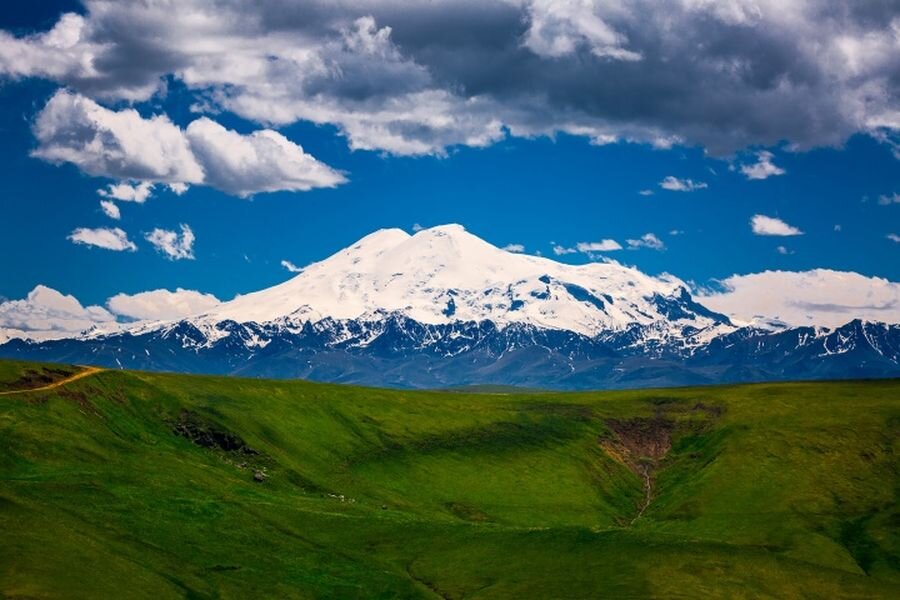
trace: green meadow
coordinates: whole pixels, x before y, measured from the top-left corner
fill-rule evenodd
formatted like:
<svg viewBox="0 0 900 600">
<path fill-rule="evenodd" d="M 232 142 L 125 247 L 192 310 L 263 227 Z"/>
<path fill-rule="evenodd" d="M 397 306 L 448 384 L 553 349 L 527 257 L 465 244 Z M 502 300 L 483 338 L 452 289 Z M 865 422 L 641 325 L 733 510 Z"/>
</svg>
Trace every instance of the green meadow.
<svg viewBox="0 0 900 600">
<path fill-rule="evenodd" d="M 609 598 L 896 598 L 900 583 L 900 525 L 897 446 L 900 435 L 900 381 L 797 383 L 583 393 L 398 391 L 312 383 L 178 375 L 106 370 L 44 391 L 0 394 L 0 596 L 15 598 Z M 0 391 L 21 390 L 67 380 L 78 368 L 0 361 Z"/>
</svg>

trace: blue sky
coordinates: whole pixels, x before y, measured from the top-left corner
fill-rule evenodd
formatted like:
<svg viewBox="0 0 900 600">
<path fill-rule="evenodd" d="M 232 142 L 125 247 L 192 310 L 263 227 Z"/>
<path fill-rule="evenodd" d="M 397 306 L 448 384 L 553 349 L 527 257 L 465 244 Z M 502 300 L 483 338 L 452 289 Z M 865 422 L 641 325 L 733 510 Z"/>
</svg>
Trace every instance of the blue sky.
<svg viewBox="0 0 900 600">
<path fill-rule="evenodd" d="M 450 142 L 428 140 L 429 149 L 410 155 L 385 141 L 379 149 L 344 116 L 315 124 L 301 117 L 265 122 L 257 108 L 232 110 L 227 101 L 200 113 L 197 107 L 214 96 L 215 83 L 201 88 L 163 69 L 156 90 L 137 99 L 103 89 L 79 75 L 47 73 L 8 63 L 0 77 L 0 157 L 4 166 L 0 186 L 0 251 L 6 258 L 0 280 L 0 297 L 20 299 L 39 283 L 75 296 L 84 304 L 102 304 L 114 293 L 183 288 L 211 293 L 222 299 L 271 285 L 290 277 L 281 260 L 301 266 L 328 256 L 377 228 L 427 226 L 455 222 L 498 246 L 521 243 L 527 251 L 574 263 L 593 259 L 584 253 L 554 255 L 553 248 L 611 239 L 627 248 L 627 241 L 653 232 L 665 248 L 622 249 L 604 255 L 652 274 L 667 272 L 700 284 L 738 274 L 775 270 L 802 271 L 822 267 L 900 281 L 900 245 L 887 236 L 900 233 L 900 203 L 892 201 L 900 191 L 900 171 L 891 129 L 857 131 L 835 122 L 838 132 L 777 129 L 732 140 L 732 125 L 690 136 L 697 124 L 662 126 L 655 116 L 642 116 L 610 128 L 619 141 L 600 145 L 590 142 L 596 131 L 580 136 L 543 123 L 527 136 L 524 123 L 502 124 L 499 136 L 482 145 Z M 146 203 L 116 202 L 122 218 L 114 221 L 101 211 L 98 190 L 122 180 L 113 169 L 107 176 L 70 161 L 49 161 L 31 155 L 42 144 L 33 129 L 39 114 L 61 88 L 115 112 L 134 107 L 144 119 L 163 114 L 182 130 L 204 114 L 225 128 L 245 135 L 265 128 L 277 131 L 314 159 L 346 177 L 346 183 L 303 191 L 259 192 L 244 198 L 220 190 L 225 184 L 194 184 L 181 196 L 167 189 L 162 175 Z M 81 5 L 39 6 L 4 10 L 0 27 L 17 40 L 51 29 L 66 9 L 88 14 Z M 177 232 L 186 223 L 195 236 L 190 258 L 174 259 L 155 249 L 145 236 L 156 228 Z M 125 231 L 137 251 L 116 251 L 69 241 L 76 228 L 115 228 Z M 800 236 L 755 235 L 749 223 L 754 214 L 776 218 L 804 232 Z M 749 179 L 740 167 L 755 164 L 764 149 L 782 173 L 762 179 Z M 413 51 L 397 42 L 379 60 L 397 63 L 391 74 L 410 67 Z M 670 191 L 659 186 L 667 176 L 706 185 L 693 191 Z M 664 149 L 652 141 L 658 130 L 681 140 Z M 618 60 L 621 49 L 603 46 L 604 61 Z M 390 19 L 375 17 L 373 32 Z M 628 40 L 639 39 L 639 33 L 629 30 Z M 506 96 L 494 91 L 491 102 Z M 389 33 L 400 37 L 400 24 Z"/>
</svg>

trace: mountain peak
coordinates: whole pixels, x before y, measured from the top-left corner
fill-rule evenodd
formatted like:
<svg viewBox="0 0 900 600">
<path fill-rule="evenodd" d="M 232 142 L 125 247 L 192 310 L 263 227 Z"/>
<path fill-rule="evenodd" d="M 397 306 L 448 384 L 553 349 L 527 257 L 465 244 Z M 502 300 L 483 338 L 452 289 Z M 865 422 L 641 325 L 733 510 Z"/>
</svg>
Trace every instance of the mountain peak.
<svg viewBox="0 0 900 600">
<path fill-rule="evenodd" d="M 466 247 L 471 248 L 478 248 L 482 250 L 497 249 L 492 244 L 466 230 L 464 226 L 450 223 L 423 229 L 415 233 L 410 239 L 410 246 L 421 249 L 426 246 L 443 245 L 458 248 Z"/>
<path fill-rule="evenodd" d="M 399 228 L 383 228 L 375 231 L 361 238 L 355 243 L 345 250 L 356 250 L 377 251 L 389 248 L 403 242 L 411 237 L 407 232 Z"/>
<path fill-rule="evenodd" d="M 396 259 L 402 263 L 404 271 L 412 269 L 419 271 L 432 268 L 436 271 L 457 268 L 461 270 L 457 275 L 463 277 L 488 265 L 492 265 L 504 260 L 497 248 L 479 237 L 467 231 L 461 224 L 447 224 L 424 229 L 416 233 L 400 246 L 396 248 Z"/>
<path fill-rule="evenodd" d="M 415 234 L 417 235 L 452 235 L 462 233 L 468 233 L 463 225 L 454 223 L 450 223 L 448 224 L 439 225 L 428 228 L 422 229 Z"/>
<path fill-rule="evenodd" d="M 680 282 L 673 278 L 653 277 L 611 261 L 578 266 L 556 262 L 550 259 L 506 252 L 466 231 L 460 224 L 447 224 L 417 231 L 413 236 L 399 229 L 380 229 L 320 262 L 311 264 L 293 278 L 277 286 L 238 298 L 213 309 L 203 320 L 263 323 L 283 319 L 293 322 L 315 322 L 322 319 L 368 319 L 394 313 L 427 325 L 466 321 L 489 322 L 500 328 L 515 323 L 546 329 L 565 330 L 588 336 L 653 324 L 661 331 L 677 332 L 687 325 L 697 330 L 715 326 L 720 322 L 679 292 Z"/>
</svg>

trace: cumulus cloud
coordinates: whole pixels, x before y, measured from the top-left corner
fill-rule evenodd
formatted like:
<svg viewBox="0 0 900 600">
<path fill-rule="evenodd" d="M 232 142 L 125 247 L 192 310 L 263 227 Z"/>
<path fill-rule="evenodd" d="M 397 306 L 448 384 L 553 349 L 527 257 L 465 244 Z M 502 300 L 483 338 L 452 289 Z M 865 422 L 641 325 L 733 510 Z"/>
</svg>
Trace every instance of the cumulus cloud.
<svg viewBox="0 0 900 600">
<path fill-rule="evenodd" d="M 740 171 L 750 180 L 761 180 L 773 176 L 782 175 L 786 173 L 784 169 L 779 167 L 772 162 L 774 156 L 771 152 L 765 151 L 761 151 L 756 154 L 757 159 L 757 163 L 741 165 Z"/>
<path fill-rule="evenodd" d="M 137 247 L 133 242 L 128 239 L 126 232 L 119 228 L 76 228 L 67 238 L 74 243 L 93 246 L 115 251 L 136 251 Z"/>
<path fill-rule="evenodd" d="M 641 53 L 626 49 L 627 38 L 603 19 L 594 0 L 579 0 L 559 2 L 558 0 L 531 0 L 528 11 L 529 27 L 525 35 L 525 45 L 536 54 L 556 58 L 573 54 L 582 46 L 597 57 L 619 60 L 631 61 L 640 60 Z"/>
<path fill-rule="evenodd" d="M 878 203 L 885 206 L 893 204 L 900 204 L 900 193 L 894 193 L 890 195 L 880 195 L 878 199 Z"/>
<path fill-rule="evenodd" d="M 52 339 L 69 336 L 87 329 L 96 324 L 115 322 L 115 316 L 101 306 L 84 306 L 73 296 L 63 294 L 44 285 L 37 285 L 24 299 L 7 301 L 0 304 L 0 337 L 17 337 L 37 339 Z"/>
<path fill-rule="evenodd" d="M 107 304 L 109 311 L 121 317 L 131 320 L 177 320 L 205 312 L 221 303 L 215 296 L 192 290 L 177 288 L 175 292 L 164 289 L 160 289 L 133 294 L 120 293 L 108 299 Z"/>
<path fill-rule="evenodd" d="M 272 192 L 282 190 L 305 191 L 321 187 L 333 187 L 346 181 L 345 177 L 317 160 L 279 133 L 271 130 L 256 131 L 248 135 L 242 135 L 226 128 L 206 117 L 194 121 L 187 127 L 186 134 L 192 151 L 204 168 L 206 175 L 205 181 L 208 185 L 241 197 L 261 192 Z"/>
<path fill-rule="evenodd" d="M 522 253 L 525 251 L 525 247 L 523 244 L 511 243 L 513 244 L 508 244 L 502 248 L 504 250 L 508 252 L 517 253 Z"/>
<path fill-rule="evenodd" d="M 657 250 L 662 250 L 665 248 L 665 244 L 653 233 L 646 233 L 638 239 L 630 239 L 626 240 L 629 249 L 632 250 L 643 248 L 647 248 Z"/>
<path fill-rule="evenodd" d="M 85 97 L 65 91 L 58 91 L 48 102 L 36 119 L 33 129 L 39 144 L 32 155 L 54 163 L 70 162 L 91 175 L 126 180 L 181 181 L 202 182 L 203 171 L 191 152 L 184 133 L 163 114 L 144 119 L 135 109 L 110 110 Z M 106 193 L 113 194 L 120 188 L 112 186 Z"/>
<path fill-rule="evenodd" d="M 551 242 L 552 246 L 552 250 L 555 255 L 560 256 L 579 253 L 587 255 L 590 259 L 598 259 L 597 253 L 622 250 L 622 246 L 615 239 L 604 239 L 596 242 L 579 242 L 573 247 L 567 247 Z"/>
<path fill-rule="evenodd" d="M 895 233 L 890 233 L 885 237 L 889 240 L 898 243 L 900 243 L 900 235 L 899 235 Z"/>
<path fill-rule="evenodd" d="M 297 266 L 290 261 L 286 260 L 282 260 L 280 264 L 287 270 L 292 273 L 297 273 L 302 272 L 303 268 Z"/>
<path fill-rule="evenodd" d="M 49 31 L 20 36 L 0 31 L 0 73 L 12 78 L 45 77 L 95 99 L 142 101 L 164 93 L 170 78 L 187 87 L 197 108 L 212 115 L 225 109 L 265 125 L 305 121 L 336 126 L 354 148 L 405 154 L 440 154 L 452 145 L 487 145 L 509 134 L 527 136 L 568 132 L 600 143 L 622 138 L 666 146 L 675 143 L 698 144 L 719 155 L 750 147 L 769 147 L 785 141 L 798 148 L 840 144 L 855 132 L 867 132 L 895 148 L 900 122 L 896 109 L 900 88 L 897 30 L 900 10 L 894 2 L 849 3 L 760 0 L 675 0 L 662 5 L 656 0 L 440 0 L 416 3 L 376 0 L 361 2 L 250 3 L 239 0 L 160 2 L 84 0 L 85 15 L 65 14 Z"/>
<path fill-rule="evenodd" d="M 64 13 L 50 31 L 17 38 L 6 31 L 0 31 L 0 73 L 16 78 L 27 77 L 43 77 L 119 99 L 134 100 L 146 99 L 159 89 L 160 82 L 140 77 L 136 80 L 123 73 L 121 64 L 116 65 L 109 62 L 115 44 L 92 39 L 98 33 L 93 20 L 74 13 Z"/>
<path fill-rule="evenodd" d="M 157 250 L 171 260 L 194 259 L 193 246 L 195 239 L 194 233 L 189 226 L 185 224 L 180 224 L 181 233 L 174 231 L 156 228 L 145 236 L 146 240 L 152 244 Z"/>
<path fill-rule="evenodd" d="M 153 182 L 164 183 L 175 193 L 184 193 L 187 184 L 204 184 L 243 198 L 255 193 L 284 190 L 305 191 L 319 187 L 333 187 L 346 181 L 345 177 L 308 154 L 298 145 L 273 130 L 262 130 L 243 135 L 228 129 L 205 117 L 195 120 L 184 131 L 162 114 L 144 119 L 135 109 L 110 110 L 85 97 L 65 91 L 58 91 L 48 102 L 35 121 L 34 131 L 39 143 L 32 155 L 54 163 L 69 162 L 91 175 L 140 182 L 112 184 L 98 192 L 103 197 L 126 201 L 144 202 L 153 191 Z"/>
<path fill-rule="evenodd" d="M 167 185 L 168 189 L 177 195 L 180 196 L 187 192 L 190 186 L 183 182 L 175 182 Z"/>
<path fill-rule="evenodd" d="M 604 239 L 598 242 L 581 242 L 576 245 L 577 251 L 583 253 L 616 251 L 622 249 L 622 247 L 619 243 L 612 239 Z"/>
<path fill-rule="evenodd" d="M 689 192 L 707 188 L 707 184 L 703 182 L 696 182 L 690 179 L 680 179 L 673 176 L 667 176 L 658 184 L 662 188 L 670 191 Z"/>
<path fill-rule="evenodd" d="M 792 326 L 810 325 L 836 327 L 855 319 L 900 323 L 900 284 L 879 277 L 867 277 L 857 273 L 819 269 L 805 272 L 772 271 L 745 275 L 735 275 L 721 281 L 721 291 L 700 291 L 697 300 L 711 309 L 725 314 L 739 322 L 780 321 Z"/>
<path fill-rule="evenodd" d="M 151 195 L 153 191 L 153 184 L 149 182 L 146 181 L 133 184 L 126 182 L 122 182 L 115 184 L 110 184 L 105 188 L 98 189 L 98 194 L 102 197 L 115 200 L 140 203 L 144 203 Z"/>
<path fill-rule="evenodd" d="M 73 296 L 63 294 L 56 290 L 39 284 L 23 299 L 0 302 L 0 341 L 10 338 L 20 338 L 44 340 L 72 337 L 95 326 L 114 329 L 118 320 L 175 320 L 199 314 L 216 306 L 221 302 L 213 295 L 179 288 L 174 292 L 162 289 L 132 294 L 118 294 L 108 299 L 105 306 L 84 306 Z"/>
<path fill-rule="evenodd" d="M 560 246 L 562 245 L 553 244 L 552 249 L 553 253 L 558 256 L 572 254 L 579 252 L 575 248 Z"/>
<path fill-rule="evenodd" d="M 791 225 L 780 219 L 759 214 L 757 214 L 752 217 L 750 222 L 753 233 L 762 236 L 794 236 L 804 234 L 801 230 Z"/>
<path fill-rule="evenodd" d="M 101 200 L 100 203 L 101 208 L 105 215 L 112 219 L 117 220 L 121 219 L 121 215 L 119 207 L 114 202 L 106 200 Z"/>
</svg>

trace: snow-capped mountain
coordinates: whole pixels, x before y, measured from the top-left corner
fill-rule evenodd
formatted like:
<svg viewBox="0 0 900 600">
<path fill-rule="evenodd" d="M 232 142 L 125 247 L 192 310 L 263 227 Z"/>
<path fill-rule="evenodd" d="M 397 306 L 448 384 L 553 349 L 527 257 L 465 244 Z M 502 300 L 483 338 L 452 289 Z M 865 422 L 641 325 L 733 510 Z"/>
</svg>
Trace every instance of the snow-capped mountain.
<svg viewBox="0 0 900 600">
<path fill-rule="evenodd" d="M 234 299 L 204 313 L 176 322 L 150 322 L 94 329 L 71 339 L 39 342 L 12 340 L 0 345 L 0 355 L 148 369 L 286 377 L 416 387 L 490 383 L 571 388 L 682 384 L 781 379 L 897 376 L 900 372 L 900 326 L 855 322 L 838 329 L 740 327 L 695 301 L 683 281 L 671 276 L 654 277 L 612 261 L 573 266 L 543 258 L 504 251 L 452 224 L 408 234 L 400 229 L 380 230 L 322 261 L 308 266 L 285 283 Z"/>
<path fill-rule="evenodd" d="M 309 266 L 285 283 L 237 298 L 200 317 L 200 321 L 215 323 L 226 321 L 266 323 L 281 320 L 297 323 L 316 322 L 326 318 L 337 320 L 379 320 L 384 314 L 397 314 L 428 325 L 489 321 L 501 329 L 514 323 L 593 336 L 603 332 L 622 331 L 634 325 L 667 324 L 666 330 L 705 329 L 727 322 L 726 318 L 689 303 L 686 285 L 675 277 L 654 278 L 614 262 L 571 266 L 540 257 L 506 252 L 465 231 L 460 225 L 444 225 L 410 235 L 399 229 L 386 229 L 375 232 L 325 260 Z"/>
</svg>

